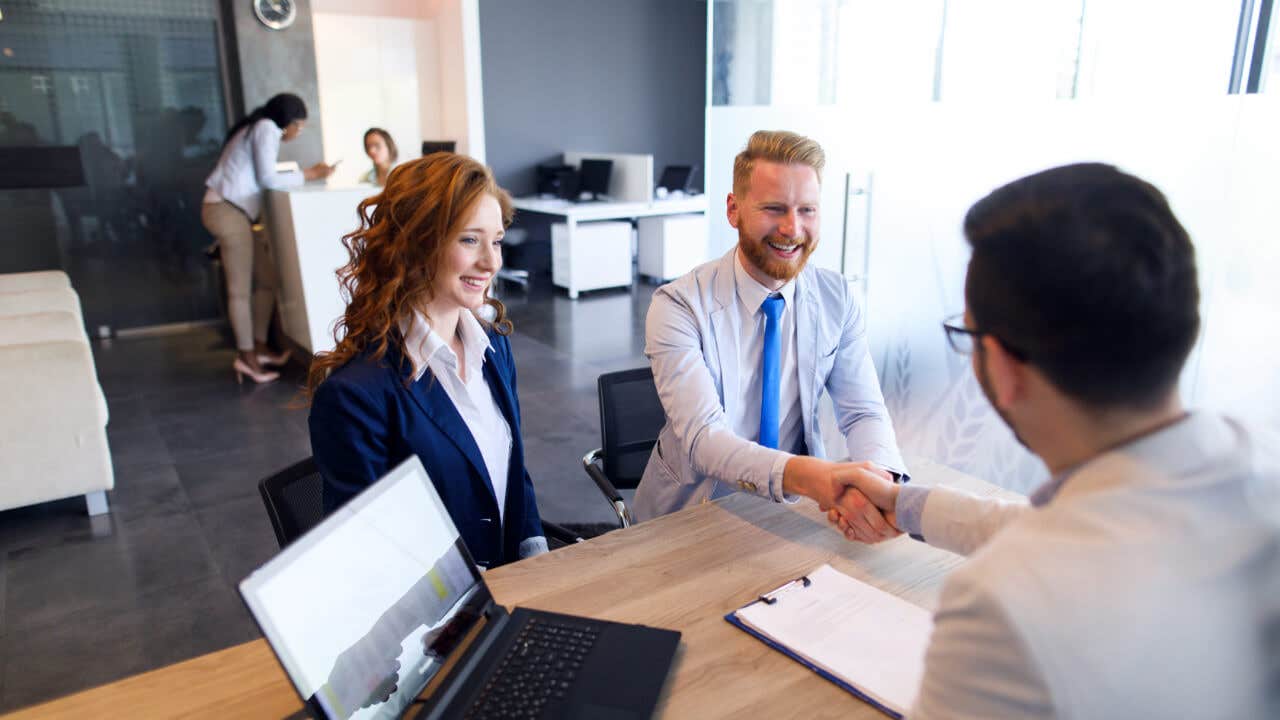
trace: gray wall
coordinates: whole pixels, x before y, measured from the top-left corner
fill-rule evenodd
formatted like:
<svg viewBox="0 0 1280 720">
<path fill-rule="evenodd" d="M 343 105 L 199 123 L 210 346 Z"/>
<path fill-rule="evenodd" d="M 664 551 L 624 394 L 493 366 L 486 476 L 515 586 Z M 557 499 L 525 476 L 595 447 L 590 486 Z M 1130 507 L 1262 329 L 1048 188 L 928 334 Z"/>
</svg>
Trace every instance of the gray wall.
<svg viewBox="0 0 1280 720">
<path fill-rule="evenodd" d="M 500 184 L 517 196 L 534 192 L 534 166 L 556 160 L 564 150 L 653 153 L 657 176 L 667 164 L 702 164 L 704 149 L 706 33 L 706 1 L 691 0 L 479 0 L 486 156 Z"/>
<path fill-rule="evenodd" d="M 240 104 L 232 114 L 237 120 L 278 93 L 291 92 L 301 97 L 308 107 L 307 125 L 302 134 L 292 142 L 282 144 L 279 159 L 296 160 L 304 167 L 323 160 L 318 86 L 311 4 L 310 0 L 295 0 L 298 9 L 295 23 L 283 30 L 270 30 L 258 21 L 248 0 L 223 0 L 223 16 L 230 36 L 227 40 L 227 58 L 233 104 Z"/>
</svg>

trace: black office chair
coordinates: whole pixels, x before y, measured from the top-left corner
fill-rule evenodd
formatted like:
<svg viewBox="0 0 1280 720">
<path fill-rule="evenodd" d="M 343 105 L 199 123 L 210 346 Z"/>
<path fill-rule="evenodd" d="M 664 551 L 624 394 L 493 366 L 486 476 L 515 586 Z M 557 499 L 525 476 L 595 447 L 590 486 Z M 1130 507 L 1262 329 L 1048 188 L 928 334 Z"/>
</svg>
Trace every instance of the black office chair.
<svg viewBox="0 0 1280 720">
<path fill-rule="evenodd" d="M 259 489 L 279 545 L 283 548 L 323 519 L 324 511 L 322 496 L 323 480 L 313 458 L 309 457 L 259 482 Z"/>
<path fill-rule="evenodd" d="M 629 527 L 634 520 L 619 491 L 623 489 L 635 489 L 638 485 L 664 422 L 665 417 L 650 368 L 646 367 L 604 374 L 598 378 L 602 447 L 585 455 L 582 460 L 584 469 L 612 505 L 622 527 Z"/>
<path fill-rule="evenodd" d="M 324 516 L 322 495 L 323 489 L 323 480 L 313 458 L 309 457 L 259 482 L 259 490 L 279 544 L 282 549 L 321 521 Z M 554 523 L 543 521 L 544 530 L 550 547 L 559 547 L 585 541 L 580 535 Z"/>
</svg>

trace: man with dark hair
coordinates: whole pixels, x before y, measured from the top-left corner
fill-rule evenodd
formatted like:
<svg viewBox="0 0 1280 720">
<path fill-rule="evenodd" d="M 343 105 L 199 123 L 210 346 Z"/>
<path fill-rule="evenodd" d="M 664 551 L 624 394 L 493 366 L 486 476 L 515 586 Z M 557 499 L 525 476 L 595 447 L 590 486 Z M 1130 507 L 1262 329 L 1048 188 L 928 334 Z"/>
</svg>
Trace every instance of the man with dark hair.
<svg viewBox="0 0 1280 720">
<path fill-rule="evenodd" d="M 1232 419 L 1183 408 L 1176 382 L 1199 330 L 1199 295 L 1191 240 L 1156 187 L 1107 165 L 1085 164 L 1050 169 L 1006 185 L 972 206 L 963 226 L 973 250 L 965 286 L 967 312 L 943 325 L 954 350 L 972 354 L 974 372 L 989 401 L 1022 442 L 1045 462 L 1053 476 L 1023 504 L 975 497 L 943 487 L 898 486 L 868 473 L 850 476 L 854 485 L 903 532 L 972 558 L 948 578 L 939 601 L 923 681 L 911 718 L 1275 718 L 1267 628 L 1274 628 L 1275 603 L 1270 600 L 1280 543 L 1274 510 L 1280 471 L 1277 439 Z M 828 517 L 851 537 L 840 508 Z"/>
</svg>

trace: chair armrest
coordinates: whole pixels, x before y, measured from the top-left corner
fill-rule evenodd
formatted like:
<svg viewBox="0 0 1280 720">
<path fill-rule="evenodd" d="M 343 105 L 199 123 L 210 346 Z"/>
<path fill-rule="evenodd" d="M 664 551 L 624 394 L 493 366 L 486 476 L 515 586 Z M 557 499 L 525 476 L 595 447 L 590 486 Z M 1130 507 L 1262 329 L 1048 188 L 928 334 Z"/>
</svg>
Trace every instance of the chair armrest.
<svg viewBox="0 0 1280 720">
<path fill-rule="evenodd" d="M 543 520 L 544 535 L 550 539 L 555 539 L 567 545 L 585 541 L 584 538 L 562 526 L 549 521 Z"/>
<path fill-rule="evenodd" d="M 603 449 L 596 449 L 585 455 L 582 459 L 584 470 L 611 503 L 618 503 L 623 501 L 622 497 L 619 492 L 608 479 L 596 462 L 603 459 Z"/>
</svg>

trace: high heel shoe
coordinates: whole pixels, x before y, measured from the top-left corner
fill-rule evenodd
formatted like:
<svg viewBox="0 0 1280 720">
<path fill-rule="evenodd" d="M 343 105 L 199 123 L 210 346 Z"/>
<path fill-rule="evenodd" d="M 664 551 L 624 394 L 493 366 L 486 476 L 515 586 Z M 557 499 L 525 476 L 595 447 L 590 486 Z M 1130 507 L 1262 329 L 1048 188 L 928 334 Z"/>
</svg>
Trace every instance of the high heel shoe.
<svg viewBox="0 0 1280 720">
<path fill-rule="evenodd" d="M 238 384 L 242 384 L 244 376 L 247 376 L 256 383 L 260 384 L 274 381 L 280 378 L 280 373 L 266 370 L 260 371 L 256 371 L 237 355 L 233 363 L 233 369 L 236 375 Z"/>
<path fill-rule="evenodd" d="M 278 367 L 282 367 L 287 363 L 291 356 L 291 350 L 286 349 L 277 354 L 273 354 L 265 352 L 257 352 L 257 361 L 262 365 L 269 365 Z"/>
</svg>

